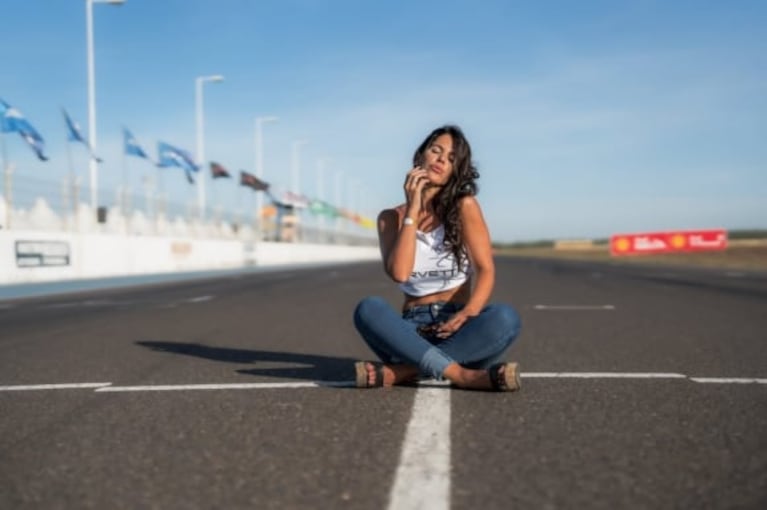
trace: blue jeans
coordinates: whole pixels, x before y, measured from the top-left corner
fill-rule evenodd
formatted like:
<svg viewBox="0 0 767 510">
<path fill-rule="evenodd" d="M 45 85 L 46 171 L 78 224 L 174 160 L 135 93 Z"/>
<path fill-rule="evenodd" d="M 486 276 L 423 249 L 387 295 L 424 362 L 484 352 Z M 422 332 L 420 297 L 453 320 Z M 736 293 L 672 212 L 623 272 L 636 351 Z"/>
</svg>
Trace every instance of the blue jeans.
<svg viewBox="0 0 767 510">
<path fill-rule="evenodd" d="M 445 339 L 419 334 L 418 327 L 442 322 L 461 309 L 462 305 L 440 302 L 412 307 L 401 314 L 380 297 L 367 297 L 357 305 L 354 315 L 355 326 L 371 350 L 386 364 L 406 364 L 417 365 L 423 375 L 441 379 L 445 368 L 452 363 L 457 363 L 464 367 L 477 369 L 486 368 L 498 361 L 520 332 L 521 320 L 513 308 L 504 304 L 490 304 L 483 309 L 478 316 L 469 319 L 457 332 Z"/>
</svg>

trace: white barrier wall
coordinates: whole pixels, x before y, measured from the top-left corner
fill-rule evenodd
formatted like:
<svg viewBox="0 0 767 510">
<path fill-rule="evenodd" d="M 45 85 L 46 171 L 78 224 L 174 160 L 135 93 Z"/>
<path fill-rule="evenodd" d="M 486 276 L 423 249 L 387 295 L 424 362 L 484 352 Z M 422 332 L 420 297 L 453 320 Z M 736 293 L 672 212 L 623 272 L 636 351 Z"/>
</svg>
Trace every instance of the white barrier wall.
<svg viewBox="0 0 767 510">
<path fill-rule="evenodd" d="M 202 270 L 229 269 L 252 266 L 270 266 L 306 263 L 349 262 L 367 260 L 377 260 L 380 256 L 377 247 L 345 246 L 263 242 L 255 244 L 238 240 L 207 240 L 155 237 L 133 237 L 104 234 L 83 234 L 31 231 L 0 231 L 0 284 L 12 284 L 36 282 Z"/>
</svg>

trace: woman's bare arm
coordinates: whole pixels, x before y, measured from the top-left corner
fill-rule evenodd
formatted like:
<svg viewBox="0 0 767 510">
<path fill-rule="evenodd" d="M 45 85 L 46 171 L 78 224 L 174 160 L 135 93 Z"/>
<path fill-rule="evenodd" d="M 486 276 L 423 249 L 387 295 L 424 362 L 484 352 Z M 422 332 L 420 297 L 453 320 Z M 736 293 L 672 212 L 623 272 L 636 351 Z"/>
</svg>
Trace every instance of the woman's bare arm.
<svg viewBox="0 0 767 510">
<path fill-rule="evenodd" d="M 415 258 L 416 225 L 402 225 L 401 214 L 398 209 L 388 209 L 381 212 L 378 217 L 379 244 L 386 274 L 395 281 L 401 283 L 407 280 L 412 272 Z"/>
</svg>

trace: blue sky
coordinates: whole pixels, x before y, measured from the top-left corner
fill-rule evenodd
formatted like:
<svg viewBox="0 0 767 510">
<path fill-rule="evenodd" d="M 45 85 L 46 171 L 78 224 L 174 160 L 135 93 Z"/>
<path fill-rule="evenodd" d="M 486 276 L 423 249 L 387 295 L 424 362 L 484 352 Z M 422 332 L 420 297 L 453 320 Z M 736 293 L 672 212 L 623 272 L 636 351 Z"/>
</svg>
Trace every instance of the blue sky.
<svg viewBox="0 0 767 510">
<path fill-rule="evenodd" d="M 254 170 L 254 117 L 275 114 L 281 120 L 264 128 L 264 178 L 279 188 L 290 187 L 291 142 L 307 139 L 301 151 L 301 192 L 314 197 L 319 195 L 317 159 L 325 158 L 324 197 L 334 202 L 336 174 L 343 183 L 340 204 L 374 217 L 381 208 L 402 202 L 402 182 L 415 148 L 433 127 L 446 123 L 460 124 L 470 141 L 481 174 L 479 198 L 495 241 L 608 236 L 615 233 L 688 228 L 767 228 L 767 6 L 764 1 L 545 1 L 480 0 L 371 2 L 347 0 L 126 0 L 124 6 L 94 5 L 99 154 L 104 158 L 99 180 L 104 191 L 118 187 L 122 176 L 121 125 L 128 126 L 149 152 L 162 140 L 195 152 L 194 80 L 198 75 L 223 74 L 225 82 L 205 85 L 205 159 L 218 161 L 233 172 Z M 17 137 L 5 140 L 17 174 L 60 182 L 68 170 L 62 106 L 87 130 L 85 6 L 84 0 L 28 0 L 4 4 L 0 51 L 0 97 L 22 111 L 46 139 L 51 161 L 40 164 Z M 164 169 L 162 179 L 173 200 L 183 202 L 197 197 L 178 170 Z M 231 205 L 239 200 L 236 182 L 207 182 L 209 202 Z M 129 159 L 130 185 L 139 187 L 142 175 L 158 172 L 140 159 Z M 71 146 L 76 167 L 87 183 L 87 156 L 80 146 Z"/>
</svg>

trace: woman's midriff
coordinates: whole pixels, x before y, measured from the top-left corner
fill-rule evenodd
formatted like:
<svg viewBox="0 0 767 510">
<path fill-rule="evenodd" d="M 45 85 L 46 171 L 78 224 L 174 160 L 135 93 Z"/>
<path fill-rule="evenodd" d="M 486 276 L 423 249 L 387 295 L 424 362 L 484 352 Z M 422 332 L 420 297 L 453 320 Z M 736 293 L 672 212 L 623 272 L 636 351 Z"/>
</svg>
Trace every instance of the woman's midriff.
<svg viewBox="0 0 767 510">
<path fill-rule="evenodd" d="M 465 304 L 469 299 L 471 292 L 471 279 L 469 279 L 460 286 L 443 292 L 419 296 L 413 296 L 406 294 L 404 296 L 403 311 L 415 306 L 429 304 L 437 302 L 449 302 L 459 304 Z"/>
</svg>

